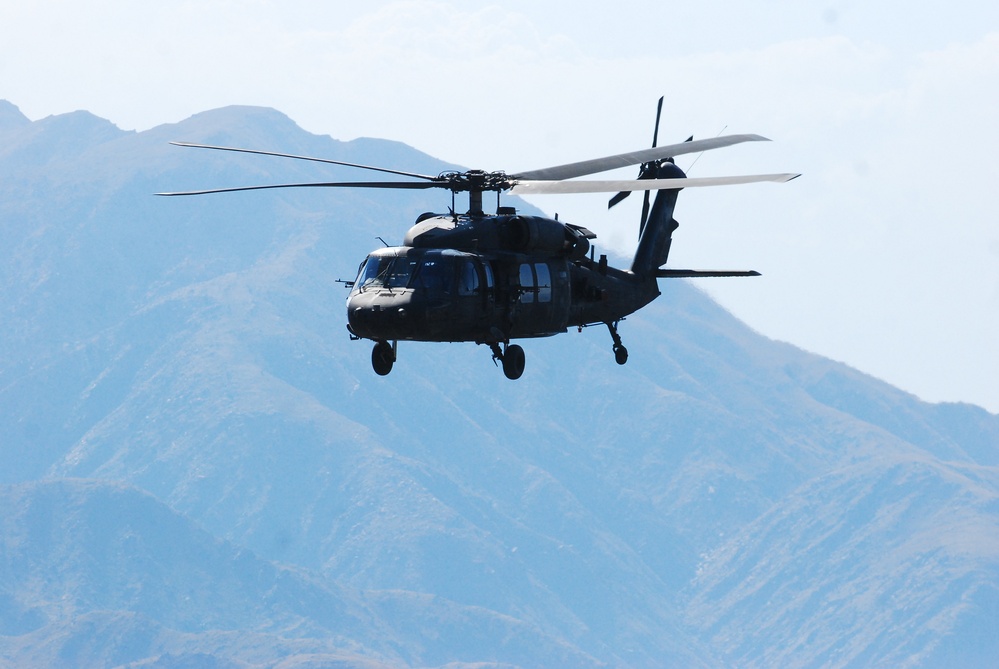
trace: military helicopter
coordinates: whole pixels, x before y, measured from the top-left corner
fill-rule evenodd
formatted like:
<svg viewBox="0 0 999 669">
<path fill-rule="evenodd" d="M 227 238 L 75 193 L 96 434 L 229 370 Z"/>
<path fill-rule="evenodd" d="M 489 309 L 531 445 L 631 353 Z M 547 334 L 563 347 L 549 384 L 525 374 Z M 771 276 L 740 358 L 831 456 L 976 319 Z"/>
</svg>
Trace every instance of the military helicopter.
<svg viewBox="0 0 999 669">
<path fill-rule="evenodd" d="M 399 246 L 380 248 L 368 254 L 353 281 L 343 281 L 351 289 L 347 301 L 347 329 L 352 340 L 373 340 L 371 363 L 376 374 L 389 375 L 397 359 L 398 341 L 469 342 L 487 345 L 508 379 L 519 379 L 525 370 L 525 350 L 511 340 L 549 336 L 603 323 L 609 330 L 615 361 L 623 366 L 629 357 L 618 331 L 620 321 L 659 297 L 658 278 L 759 276 L 758 272 L 746 270 L 697 270 L 665 268 L 677 223 L 672 214 L 681 188 L 792 180 L 798 174 L 783 174 L 690 178 L 674 163 L 674 157 L 748 142 L 770 140 L 755 134 L 736 134 L 657 147 L 663 99 L 659 99 L 652 148 L 580 162 L 521 172 L 451 171 L 434 176 L 334 160 L 252 149 L 174 142 L 178 146 L 275 156 L 339 165 L 389 174 L 409 180 L 276 184 L 157 194 L 175 196 L 281 188 L 316 187 L 395 189 L 447 189 L 453 194 L 450 213 L 420 215 Z M 514 207 L 499 205 L 500 193 L 525 194 L 618 192 L 607 204 L 611 208 L 634 191 L 645 191 L 638 245 L 629 270 L 609 266 L 605 253 L 596 258 L 590 241 L 597 236 L 583 226 L 544 217 L 518 214 Z M 594 181 L 575 178 L 639 164 L 638 179 Z M 496 214 L 483 212 L 484 192 L 497 192 Z M 458 192 L 468 192 L 468 211 L 455 214 L 454 197 Z M 650 208 L 650 190 L 658 191 Z"/>
</svg>

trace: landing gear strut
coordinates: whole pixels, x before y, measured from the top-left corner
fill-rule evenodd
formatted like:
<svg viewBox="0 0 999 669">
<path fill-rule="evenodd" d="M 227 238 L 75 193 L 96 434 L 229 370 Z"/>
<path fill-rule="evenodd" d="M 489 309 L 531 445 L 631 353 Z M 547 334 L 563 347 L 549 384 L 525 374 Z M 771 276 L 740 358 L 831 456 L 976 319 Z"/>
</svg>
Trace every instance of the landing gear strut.
<svg viewBox="0 0 999 669">
<path fill-rule="evenodd" d="M 396 359 L 397 345 L 396 341 L 391 344 L 387 341 L 379 341 L 375 345 L 372 351 L 371 360 L 374 371 L 380 376 L 384 376 L 390 373 Z"/>
<path fill-rule="evenodd" d="M 609 330 L 613 340 L 613 350 L 617 364 L 624 365 L 628 359 L 628 352 L 622 343 L 622 341 L 617 331 L 617 326 L 620 321 L 614 321 L 613 323 L 609 322 L 605 323 Z"/>
<path fill-rule="evenodd" d="M 513 345 L 505 344 L 503 349 L 500 348 L 499 344 L 494 342 L 489 345 L 493 353 L 493 361 L 497 360 L 501 361 L 504 373 L 507 378 L 513 380 L 520 378 L 525 368 L 526 360 L 525 353 L 521 346 L 514 344 Z"/>
</svg>

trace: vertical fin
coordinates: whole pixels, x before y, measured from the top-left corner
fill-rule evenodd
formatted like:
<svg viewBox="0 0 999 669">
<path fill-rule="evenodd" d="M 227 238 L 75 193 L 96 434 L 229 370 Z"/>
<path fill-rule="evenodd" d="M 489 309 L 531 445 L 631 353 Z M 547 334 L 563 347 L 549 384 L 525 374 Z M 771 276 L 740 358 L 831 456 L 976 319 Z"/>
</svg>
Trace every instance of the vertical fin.
<svg viewBox="0 0 999 669">
<path fill-rule="evenodd" d="M 672 235 L 679 225 L 673 216 L 679 190 L 660 190 L 657 194 L 645 225 L 641 232 L 637 250 L 630 270 L 638 276 L 651 276 L 667 261 L 672 239 Z M 683 171 L 672 162 L 664 162 L 657 166 L 655 178 L 685 178 Z"/>
</svg>

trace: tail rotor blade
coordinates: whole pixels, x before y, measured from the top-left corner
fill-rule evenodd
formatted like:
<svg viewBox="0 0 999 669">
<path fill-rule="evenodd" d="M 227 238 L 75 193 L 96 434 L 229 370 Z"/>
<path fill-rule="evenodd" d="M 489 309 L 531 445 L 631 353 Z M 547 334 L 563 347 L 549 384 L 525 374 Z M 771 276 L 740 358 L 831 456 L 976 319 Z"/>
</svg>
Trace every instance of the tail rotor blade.
<svg viewBox="0 0 999 669">
<path fill-rule="evenodd" d="M 656 148 L 657 146 L 658 133 L 660 124 L 661 115 L 664 99 L 663 95 L 658 101 L 657 111 L 652 144 L 652 148 Z"/>
<path fill-rule="evenodd" d="M 650 204 L 650 191 L 646 190 L 644 193 L 643 206 L 640 222 L 639 237 L 644 232 L 648 219 Z M 664 96 L 661 96 L 658 101 L 654 132 L 652 143 L 652 148 L 657 148 L 658 136 L 664 99 Z"/>
<path fill-rule="evenodd" d="M 650 204 L 650 191 L 645 189 L 644 194 L 643 206 L 640 223 L 639 237 L 644 232 L 648 219 Z"/>
<path fill-rule="evenodd" d="M 608 209 L 612 208 L 618 204 L 630 195 L 630 191 L 623 191 L 618 193 L 611 198 L 608 203 Z"/>
<path fill-rule="evenodd" d="M 663 104 L 664 100 L 664 95 L 658 99 L 656 118 L 654 128 L 654 133 L 651 147 L 656 148 Z M 631 191 L 621 191 L 609 200 L 608 209 L 613 207 L 628 197 Z M 648 193 L 646 193 L 645 201 L 643 207 L 643 213 L 640 226 L 640 232 L 643 230 L 646 222 L 649 205 Z M 643 177 L 643 170 L 640 168 L 639 178 Z"/>
</svg>

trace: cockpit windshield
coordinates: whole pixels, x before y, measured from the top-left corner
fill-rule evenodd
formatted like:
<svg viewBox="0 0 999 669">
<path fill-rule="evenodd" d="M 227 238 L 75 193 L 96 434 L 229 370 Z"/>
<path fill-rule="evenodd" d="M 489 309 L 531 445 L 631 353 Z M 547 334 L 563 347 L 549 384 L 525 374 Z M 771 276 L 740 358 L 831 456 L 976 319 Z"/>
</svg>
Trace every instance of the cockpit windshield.
<svg viewBox="0 0 999 669">
<path fill-rule="evenodd" d="M 389 256 L 369 256 L 361 268 L 355 284 L 357 291 L 366 288 L 402 288 L 407 287 L 413 272 L 418 263 L 416 258 Z"/>
<path fill-rule="evenodd" d="M 354 292 L 360 292 L 366 289 L 380 289 L 409 288 L 440 295 L 449 295 L 457 288 L 459 294 L 474 294 L 480 285 L 475 263 L 470 260 L 440 253 L 412 254 L 404 255 L 372 254 L 364 262 L 360 268 L 354 287 Z"/>
</svg>

